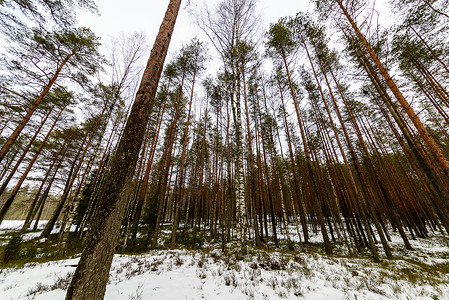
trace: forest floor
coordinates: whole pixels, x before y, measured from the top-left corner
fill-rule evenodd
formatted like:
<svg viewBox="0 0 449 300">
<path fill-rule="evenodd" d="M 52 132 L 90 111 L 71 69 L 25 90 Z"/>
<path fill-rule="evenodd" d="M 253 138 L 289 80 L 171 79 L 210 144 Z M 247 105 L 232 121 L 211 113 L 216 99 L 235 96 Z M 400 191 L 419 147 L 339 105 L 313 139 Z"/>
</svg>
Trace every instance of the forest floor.
<svg viewBox="0 0 449 300">
<path fill-rule="evenodd" d="M 398 235 L 394 231 L 391 235 L 394 260 L 383 259 L 380 263 L 373 262 L 368 253 L 353 255 L 349 254 L 344 244 L 334 248 L 336 255 L 325 255 L 319 235 L 313 235 L 311 245 L 306 247 L 294 243 L 296 250 L 288 250 L 287 246 L 276 249 L 272 246 L 261 249 L 250 247 L 247 255 L 240 259 L 231 244 L 226 252 L 222 252 L 220 244 L 202 243 L 201 249 L 154 250 L 135 255 L 123 254 L 116 254 L 113 261 L 105 299 L 187 299 L 222 299 L 226 300 L 239 299 L 399 299 L 449 299 L 449 249 L 446 238 L 436 234 L 429 238 L 410 240 L 415 250 L 405 250 Z M 44 256 L 40 247 L 46 243 L 38 238 L 39 231 L 24 234 L 23 241 L 36 246 L 18 250 L 25 259 L 15 265 L 3 266 L 0 270 L 0 300 L 16 299 L 64 299 L 65 292 L 79 259 L 79 253 L 67 254 L 63 260 Z M 14 231 L 21 227 L 21 221 L 4 221 L 0 227 L 0 246 L 3 250 Z M 25 253 L 33 249 L 32 253 Z"/>
</svg>

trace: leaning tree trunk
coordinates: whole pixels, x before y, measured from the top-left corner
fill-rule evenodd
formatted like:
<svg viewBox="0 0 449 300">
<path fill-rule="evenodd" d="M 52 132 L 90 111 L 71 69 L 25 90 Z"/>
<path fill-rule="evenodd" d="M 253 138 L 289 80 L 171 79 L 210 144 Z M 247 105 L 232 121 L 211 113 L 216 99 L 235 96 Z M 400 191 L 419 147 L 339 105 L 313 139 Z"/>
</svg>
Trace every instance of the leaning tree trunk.
<svg viewBox="0 0 449 300">
<path fill-rule="evenodd" d="M 39 147 L 34 155 L 30 161 L 25 171 L 17 183 L 15 187 L 4 204 L 0 211 L 0 224 L 1 224 L 6 214 L 17 194 L 20 188 L 27 176 L 46 143 L 46 142 L 53 130 L 63 111 L 66 107 L 63 107 L 55 119 L 51 127 L 42 141 Z"/>
<path fill-rule="evenodd" d="M 26 113 L 18 124 L 14 131 L 10 136 L 7 141 L 0 150 L 0 162 L 1 162 L 25 126 L 44 98 L 50 90 L 65 65 L 75 53 L 78 50 L 76 49 L 71 53 L 62 61 L 53 75 L 47 84 L 37 98 L 28 109 Z"/>
<path fill-rule="evenodd" d="M 97 120 L 95 125 L 92 130 L 89 136 L 86 144 L 76 167 L 74 170 L 70 180 L 66 186 L 64 192 L 58 205 L 49 221 L 44 229 L 41 234 L 41 238 L 48 238 L 50 235 L 52 230 L 55 225 L 64 206 L 74 183 L 77 178 L 78 173 L 84 163 L 84 159 L 91 144 L 93 138 L 99 125 L 106 108 L 106 106 Z M 84 140 L 81 145 L 82 147 L 84 144 Z M 82 184 L 82 182 L 79 183 Z"/>
<path fill-rule="evenodd" d="M 48 177 L 49 177 L 54 166 L 56 165 L 56 170 L 59 169 L 59 168 L 62 163 L 62 158 L 58 157 L 65 152 L 65 145 L 63 145 L 60 149 L 55 157 L 51 163 L 44 177 L 41 182 L 41 184 L 29 209 L 29 213 L 28 213 L 23 226 L 21 230 L 23 231 L 29 228 L 31 224 L 33 216 L 34 216 L 36 211 L 36 207 L 38 203 L 39 198 L 41 198 L 41 192 L 47 182 Z"/>
<path fill-rule="evenodd" d="M 18 160 L 16 162 L 14 166 L 0 188 L 0 195 L 2 195 L 10 181 L 12 179 L 20 165 L 23 160 L 31 147 L 32 146 L 40 131 L 42 129 L 51 113 L 52 113 L 54 106 L 52 106 L 50 110 L 48 112 L 45 117 L 41 122 L 39 126 L 35 132 L 33 136 L 29 141 Z"/>
<path fill-rule="evenodd" d="M 180 6 L 182 0 L 171 0 L 169 4 L 151 53 L 144 74 L 121 139 L 118 146 L 116 154 L 111 163 L 111 168 L 107 179 L 94 217 L 91 225 L 91 229 L 86 238 L 81 258 L 67 292 L 66 299 L 103 299 L 115 248 L 119 237 L 121 221 L 123 216 L 123 212 L 127 205 L 127 199 L 119 196 L 124 190 L 126 181 L 132 176 L 143 140 L 145 128 L 141 124 L 147 124 L 151 108 L 154 102 L 156 92 L 174 27 Z"/>
<path fill-rule="evenodd" d="M 344 6 L 341 0 L 336 0 L 342 11 L 351 25 L 359 39 L 366 49 L 371 58 L 376 65 L 379 71 L 384 78 L 391 91 L 399 102 L 419 133 L 446 176 L 449 176 L 449 163 L 448 161 L 439 147 L 425 127 L 408 102 L 403 95 L 385 67 L 360 30 Z"/>
</svg>

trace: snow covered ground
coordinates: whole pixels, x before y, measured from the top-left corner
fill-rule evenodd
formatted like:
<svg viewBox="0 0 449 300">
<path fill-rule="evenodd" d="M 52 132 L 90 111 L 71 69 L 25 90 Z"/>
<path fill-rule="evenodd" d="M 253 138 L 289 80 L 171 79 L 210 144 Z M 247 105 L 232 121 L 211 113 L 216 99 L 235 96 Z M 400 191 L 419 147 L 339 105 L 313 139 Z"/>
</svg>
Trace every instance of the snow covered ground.
<svg viewBox="0 0 449 300">
<path fill-rule="evenodd" d="M 250 249 L 249 254 L 242 260 L 238 260 L 232 251 L 223 254 L 220 250 L 209 248 L 195 251 L 191 250 L 154 250 L 142 255 L 115 255 L 112 266 L 105 299 L 221 299 L 226 300 L 239 299 L 449 299 L 449 274 L 441 271 L 445 265 L 449 266 L 449 248 L 440 237 L 412 241 L 415 251 L 406 251 L 401 247 L 399 239 L 393 235 L 392 245 L 396 259 L 390 261 L 384 260 L 378 265 L 368 258 L 336 256 L 329 256 L 309 250 L 292 252 L 266 251 Z M 30 263 L 21 268 L 0 269 L 0 300 L 19 299 L 64 299 L 66 288 L 75 269 L 79 257 L 39 264 Z M 6 221 L 0 228 L 0 234 L 18 227 L 21 223 Z"/>
</svg>

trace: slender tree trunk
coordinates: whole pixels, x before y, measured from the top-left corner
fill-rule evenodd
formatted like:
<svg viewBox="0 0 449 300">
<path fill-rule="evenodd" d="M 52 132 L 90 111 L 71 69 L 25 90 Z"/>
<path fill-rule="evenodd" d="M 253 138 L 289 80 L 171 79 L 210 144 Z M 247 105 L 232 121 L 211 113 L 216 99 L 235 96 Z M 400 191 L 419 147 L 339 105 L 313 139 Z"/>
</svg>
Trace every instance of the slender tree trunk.
<svg viewBox="0 0 449 300">
<path fill-rule="evenodd" d="M 58 77 L 61 71 L 65 65 L 75 53 L 78 49 L 74 49 L 71 54 L 70 54 L 61 62 L 56 71 L 51 78 L 48 83 L 43 89 L 36 100 L 32 104 L 25 115 L 19 123 L 15 130 L 10 136 L 7 141 L 4 145 L 0 150 L 0 163 L 4 157 L 11 147 L 12 145 L 20 134 L 22 130 L 26 125 L 33 114 L 44 98 L 50 90 L 53 85 Z"/>
<path fill-rule="evenodd" d="M 249 115 L 248 110 L 246 81 L 245 74 L 245 66 L 243 62 L 242 67 L 242 74 L 244 97 L 246 120 L 247 133 L 249 158 L 249 191 L 248 196 L 250 203 L 253 203 L 253 209 L 251 210 L 252 214 L 252 218 L 254 223 L 255 237 L 255 242 L 257 247 L 261 246 L 260 245 L 260 238 L 259 229 L 256 217 L 255 210 L 255 181 L 254 183 L 255 178 L 254 159 L 253 157 L 252 142 L 250 123 Z"/>
<path fill-rule="evenodd" d="M 207 111 L 208 113 L 207 106 L 206 107 L 205 118 L 201 148 L 201 160 L 199 166 L 200 168 L 199 173 L 200 171 L 198 183 L 199 184 L 197 196 L 196 196 L 198 203 L 198 207 L 195 211 L 196 215 L 194 213 L 194 221 L 198 220 L 198 225 L 200 221 L 198 217 L 199 209 L 200 204 L 201 204 L 203 188 L 204 166 L 205 162 L 206 146 L 206 133 L 208 116 Z M 199 226 L 194 226 L 193 232 L 193 236 L 194 248 L 196 243 L 196 238 Z"/>
<path fill-rule="evenodd" d="M 435 52 L 415 29 L 410 25 L 407 26 L 416 34 L 416 35 L 426 47 L 431 53 L 434 58 L 442 65 L 448 74 L 449 74 L 449 69 L 447 65 L 441 60 Z"/>
<path fill-rule="evenodd" d="M 184 170 L 185 166 L 186 152 L 188 140 L 189 127 L 190 123 L 191 111 L 193 101 L 195 81 L 196 79 L 197 65 L 195 64 L 192 82 L 188 113 L 185 127 L 184 138 L 183 146 L 181 156 L 181 160 L 179 170 L 180 174 L 179 175 L 179 180 L 180 182 L 178 187 L 179 189 L 179 196 L 177 200 L 175 198 L 175 214 L 173 222 L 171 241 L 171 248 L 173 249 L 176 245 L 176 239 L 177 231 L 179 220 L 179 215 L 180 207 L 182 203 L 183 194 L 184 186 L 183 188 L 184 182 Z M 182 96 L 182 88 L 180 93 Z"/>
<path fill-rule="evenodd" d="M 56 156 L 53 160 L 46 173 L 44 177 L 33 201 L 30 207 L 29 212 L 26 218 L 23 226 L 21 230 L 27 230 L 30 225 L 33 217 L 35 213 L 35 208 L 41 195 L 41 192 L 44 186 L 47 181 L 48 176 L 50 176 L 52 170 L 57 161 L 58 165 L 56 169 L 60 169 L 59 168 L 62 163 L 62 158 L 58 160 L 59 156 L 66 151 L 65 146 L 64 144 Z"/>
<path fill-rule="evenodd" d="M 317 212 L 317 216 L 319 220 L 324 241 L 326 250 L 328 254 L 332 253 L 332 249 L 330 243 L 324 221 L 322 218 L 322 212 L 320 211 L 321 205 L 315 180 L 315 176 L 312 167 L 311 163 L 309 150 L 306 139 L 305 135 L 303 122 L 300 114 L 299 107 L 294 90 L 286 58 L 285 52 L 283 48 L 281 48 L 281 52 L 283 60 L 287 75 L 287 77 L 296 112 L 300 129 L 303 145 L 307 163 L 307 169 L 312 185 L 313 192 L 311 193 L 314 195 L 317 206 L 318 204 Z"/>
<path fill-rule="evenodd" d="M 442 11 L 438 9 L 431 5 L 433 4 L 428 0 L 422 0 L 425 4 L 427 6 L 432 10 L 437 13 L 447 18 L 449 18 L 449 15 Z"/>
<path fill-rule="evenodd" d="M 445 174 L 449 177 L 449 163 L 440 149 L 410 105 L 401 92 L 387 70 L 374 51 L 344 6 L 341 0 L 335 0 L 351 25 L 359 39 L 378 68 L 381 74 L 384 78 L 391 91 L 399 102 L 421 136 L 432 154 Z"/>
<path fill-rule="evenodd" d="M 282 107 L 284 123 L 284 125 L 286 132 L 288 146 L 293 176 L 294 185 L 294 191 L 295 199 L 298 205 L 301 223 L 302 229 L 303 229 L 304 241 L 307 245 L 309 239 L 308 234 L 307 222 L 304 210 L 303 203 L 303 199 L 300 199 L 301 192 L 299 187 L 299 183 L 293 151 L 290 134 L 290 129 L 289 131 L 285 106 L 283 92 L 281 87 L 279 87 Z M 293 205 L 294 208 L 294 202 Z M 296 213 L 295 216 L 296 219 Z"/>
<path fill-rule="evenodd" d="M 52 216 L 44 229 L 41 234 L 41 238 L 48 238 L 53 228 L 57 221 L 67 199 L 74 183 L 77 177 L 79 171 L 83 165 L 85 156 L 89 148 L 93 138 L 96 132 L 96 130 L 99 125 L 103 115 L 106 109 L 106 106 L 100 115 L 97 120 L 96 123 L 91 132 L 88 139 L 77 165 L 73 172 L 71 178 L 69 177 L 70 181 L 68 181 L 68 185 L 66 187 L 59 203 Z"/>
<path fill-rule="evenodd" d="M 171 164 L 173 153 L 172 155 L 172 151 L 174 152 L 176 148 L 176 140 L 175 142 L 176 130 L 180 107 L 180 101 L 178 101 L 176 106 L 176 110 L 174 118 L 171 123 L 171 127 L 169 133 L 166 144 L 166 148 L 161 161 L 161 166 L 159 178 L 159 183 L 156 191 L 156 196 L 159 202 L 158 211 L 155 227 L 154 234 L 152 238 L 151 245 L 152 249 L 156 248 L 158 239 L 159 229 L 163 216 L 164 218 L 163 207 L 168 201 L 168 197 L 166 197 L 167 190 L 169 190 L 171 180 L 172 172 L 171 170 L 175 164 Z M 179 90 L 180 96 L 182 92 L 183 79 Z M 150 235 L 148 235 L 147 243 L 151 242 L 150 241 Z M 168 178 L 170 172 L 170 179 Z M 181 99 L 181 96 L 178 97 Z M 165 213 L 165 207 L 164 210 Z"/>
<path fill-rule="evenodd" d="M 278 242 L 276 228 L 276 217 L 275 210 L 273 202 L 273 191 L 272 187 L 270 183 L 270 179 L 268 171 L 269 170 L 268 166 L 267 159 L 265 144 L 266 144 L 262 126 L 262 120 L 261 115 L 262 115 L 259 102 L 259 97 L 257 97 L 257 103 L 258 113 L 260 128 L 260 132 L 262 149 L 264 164 L 265 178 L 266 176 L 268 193 L 268 194 L 271 218 L 272 230 L 275 243 L 276 246 L 278 246 Z"/>
<path fill-rule="evenodd" d="M 73 224 L 76 214 L 79 203 L 80 202 L 76 200 L 84 184 L 86 178 L 86 174 L 88 176 L 90 172 L 95 159 L 96 159 L 101 143 L 100 139 L 96 148 L 81 177 L 79 181 L 78 186 L 72 198 L 67 207 L 67 210 L 63 221 L 61 227 L 59 235 L 59 240 L 63 248 L 66 247 L 71 228 Z"/>
<path fill-rule="evenodd" d="M 13 117 L 11 114 L 8 119 L 3 122 L 2 121 L 2 126 L 0 130 L 0 135 L 1 135 L 3 131 L 7 126 L 9 122 L 10 122 Z"/>
<path fill-rule="evenodd" d="M 52 126 L 47 133 L 36 152 L 33 157 L 29 163 L 27 168 L 19 180 L 14 189 L 11 193 L 9 197 L 3 205 L 3 206 L 0 212 L 0 225 L 3 220 L 14 199 L 18 192 L 22 184 L 26 178 L 34 163 L 45 145 L 46 142 L 48 138 L 52 132 L 63 111 L 65 107 L 63 107 L 60 111 L 52 125 Z"/>
<path fill-rule="evenodd" d="M 391 259 L 392 257 L 391 250 L 385 238 L 376 212 L 373 206 L 375 202 L 374 197 L 372 193 L 368 188 L 368 183 L 365 175 L 363 171 L 360 163 L 355 154 L 354 150 L 352 149 L 351 153 L 355 167 L 357 173 L 361 182 L 362 190 L 367 203 L 364 203 L 364 207 L 361 208 L 361 212 L 364 213 L 363 209 L 367 209 L 371 216 L 373 220 L 377 230 L 382 242 L 387 258 Z M 334 76 L 334 81 L 336 82 L 338 90 L 347 110 L 355 130 L 358 138 L 366 155 L 369 154 L 362 135 L 360 131 L 357 123 L 353 115 L 349 105 Z M 371 247 L 375 261 L 379 258 L 376 254 L 377 250 L 374 249 L 374 245 L 371 244 L 372 243 L 370 240 Z M 369 224 L 366 224 L 366 229 L 369 240 L 370 238 L 370 229 Z M 372 203 L 368 203 L 368 199 L 370 199 Z M 332 77 L 333 75 L 331 71 Z"/>
<path fill-rule="evenodd" d="M 50 115 L 53 110 L 54 106 L 48 111 L 48 112 L 38 128 L 35 132 L 35 133 L 26 146 L 18 160 L 16 162 L 14 166 L 0 188 L 0 195 L 2 195 L 6 188 L 8 184 L 12 178 L 23 160 L 28 152 L 29 149 L 32 145 L 46 121 Z"/>
<path fill-rule="evenodd" d="M 118 119 L 117 119 L 114 124 L 109 137 L 107 144 L 105 148 L 92 184 L 92 195 L 91 193 L 89 204 L 85 213 L 78 227 L 82 229 L 79 232 L 80 237 L 84 232 L 85 226 L 90 218 L 95 207 L 97 196 L 96 198 L 97 192 L 101 190 L 103 179 L 103 174 L 105 174 L 105 164 L 107 164 L 107 158 L 110 152 L 110 145 L 116 133 L 117 128 L 119 124 Z"/>
<path fill-rule="evenodd" d="M 6 174 L 12 164 L 15 160 L 15 158 L 19 153 L 19 149 L 18 149 L 11 153 L 13 155 L 10 155 L 8 160 L 4 162 L 2 173 L 1 171 L 0 175 L 1 180 Z"/>
<path fill-rule="evenodd" d="M 57 167 L 54 172 L 52 177 L 49 182 L 36 208 L 36 211 L 33 213 L 32 220 L 36 214 L 37 212 L 37 214 L 33 228 L 35 231 L 38 227 L 38 223 L 42 214 L 44 206 L 49 194 L 49 192 L 52 186 L 58 172 L 58 171 L 62 164 L 62 157 L 60 162 L 59 162 Z"/>
<path fill-rule="evenodd" d="M 159 132 L 161 127 L 165 109 L 167 96 L 166 97 L 162 109 L 160 112 L 160 119 L 158 119 L 157 126 L 150 151 L 146 166 L 145 172 L 141 189 L 134 219 L 131 239 L 134 241 L 136 239 L 137 233 L 138 222 L 140 218 L 143 206 L 146 198 L 150 172 L 152 167 L 154 155 L 156 151 L 157 141 L 158 143 Z"/>
</svg>

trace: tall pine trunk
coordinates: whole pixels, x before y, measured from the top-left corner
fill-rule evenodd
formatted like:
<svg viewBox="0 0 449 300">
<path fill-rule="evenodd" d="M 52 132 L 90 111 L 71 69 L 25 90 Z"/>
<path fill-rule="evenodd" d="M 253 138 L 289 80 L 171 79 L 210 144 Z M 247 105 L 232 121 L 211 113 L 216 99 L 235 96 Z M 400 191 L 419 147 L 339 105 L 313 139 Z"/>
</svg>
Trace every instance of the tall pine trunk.
<svg viewBox="0 0 449 300">
<path fill-rule="evenodd" d="M 28 122 L 29 120 L 36 110 L 55 82 L 59 75 L 65 65 L 75 53 L 78 50 L 76 49 L 66 57 L 59 65 L 57 69 L 47 84 L 37 98 L 28 109 L 25 115 L 24 115 L 12 134 L 10 136 L 7 141 L 0 150 L 0 162 L 1 162 L 21 132 Z"/>
<path fill-rule="evenodd" d="M 2 184 L 0 188 L 0 195 L 2 195 L 10 181 L 13 177 L 18 168 L 28 152 L 28 151 L 33 144 L 43 126 L 44 126 L 54 107 L 52 107 L 48 112 L 35 132 L 33 136 L 29 141 L 24 150 L 23 150 L 21 155 L 10 172 L 8 176 Z"/>
<path fill-rule="evenodd" d="M 421 136 L 432 154 L 433 155 L 446 176 L 449 176 L 449 163 L 440 149 L 410 105 L 403 95 L 385 67 L 360 30 L 344 6 L 341 0 L 336 0 L 342 11 L 351 25 L 360 41 L 363 44 L 371 58 L 376 65 L 380 73 L 384 78 L 391 91 L 399 102 Z"/>
<path fill-rule="evenodd" d="M 36 152 L 30 161 L 25 171 L 22 175 L 18 182 L 6 201 L 3 205 L 2 209 L 0 211 L 0 224 L 1 224 L 5 216 L 20 188 L 27 176 L 32 167 L 42 150 L 45 145 L 46 142 L 53 130 L 63 111 L 65 107 L 63 107 L 55 119 L 51 127 L 42 141 L 39 147 L 36 151 Z"/>
<path fill-rule="evenodd" d="M 140 125 L 147 123 L 154 100 L 161 73 L 180 6 L 182 0 L 171 0 L 169 4 L 151 53 L 138 91 L 116 153 L 111 163 L 111 168 L 107 179 L 94 217 L 91 225 L 91 229 L 86 238 L 81 258 L 67 292 L 66 299 L 103 299 L 107 285 L 109 272 L 120 231 L 121 220 L 123 216 L 123 212 L 127 205 L 126 198 L 119 196 L 125 191 L 125 183 L 132 178 L 146 128 Z"/>
</svg>

